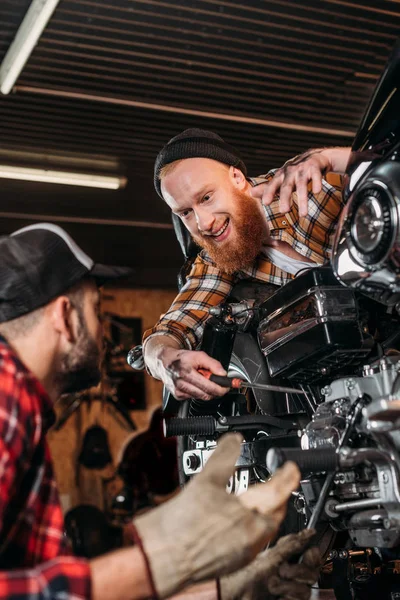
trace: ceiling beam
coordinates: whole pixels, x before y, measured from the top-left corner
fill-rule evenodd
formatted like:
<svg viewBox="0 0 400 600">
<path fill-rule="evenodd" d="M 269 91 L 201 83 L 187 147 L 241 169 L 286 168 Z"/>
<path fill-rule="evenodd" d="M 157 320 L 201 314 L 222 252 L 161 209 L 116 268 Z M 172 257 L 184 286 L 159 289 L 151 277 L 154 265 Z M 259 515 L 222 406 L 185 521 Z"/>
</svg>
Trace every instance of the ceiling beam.
<svg viewBox="0 0 400 600">
<path fill-rule="evenodd" d="M 0 218 L 52 222 L 73 223 L 95 225 L 104 225 L 130 227 L 157 229 L 164 229 L 169 230 L 173 229 L 173 224 L 148 221 L 140 221 L 124 219 L 111 219 L 84 217 L 66 216 L 46 214 L 0 211 Z"/>
<path fill-rule="evenodd" d="M 181 106 L 174 106 L 138 101 L 127 98 L 108 96 L 63 90 L 22 85 L 18 85 L 15 89 L 17 92 L 43 95 L 109 104 L 140 108 L 183 115 L 183 114 L 213 119 L 250 124 L 288 130 L 292 130 L 327 135 L 354 138 L 356 132 L 352 130 L 344 130 L 332 128 L 327 128 L 289 122 L 253 117 L 242 115 L 216 112 L 185 108 Z"/>
</svg>

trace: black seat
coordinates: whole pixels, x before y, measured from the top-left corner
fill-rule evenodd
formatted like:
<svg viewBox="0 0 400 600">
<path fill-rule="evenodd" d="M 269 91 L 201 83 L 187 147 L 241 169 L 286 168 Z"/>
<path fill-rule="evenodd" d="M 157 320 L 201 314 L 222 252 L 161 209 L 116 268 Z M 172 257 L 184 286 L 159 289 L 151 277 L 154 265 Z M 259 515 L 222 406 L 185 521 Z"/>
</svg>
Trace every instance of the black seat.
<svg viewBox="0 0 400 600">
<path fill-rule="evenodd" d="M 172 213 L 172 220 L 175 233 L 183 254 L 185 261 L 178 274 L 178 290 L 182 288 L 186 281 L 187 276 L 196 257 L 200 250 L 199 246 L 195 243 L 186 227 L 183 224 L 180 218 L 176 215 Z"/>
<path fill-rule="evenodd" d="M 191 258 L 195 258 L 199 251 L 199 247 L 193 240 L 189 232 L 182 222 L 180 218 L 176 215 L 172 213 L 172 220 L 175 233 L 185 259 Z"/>
</svg>

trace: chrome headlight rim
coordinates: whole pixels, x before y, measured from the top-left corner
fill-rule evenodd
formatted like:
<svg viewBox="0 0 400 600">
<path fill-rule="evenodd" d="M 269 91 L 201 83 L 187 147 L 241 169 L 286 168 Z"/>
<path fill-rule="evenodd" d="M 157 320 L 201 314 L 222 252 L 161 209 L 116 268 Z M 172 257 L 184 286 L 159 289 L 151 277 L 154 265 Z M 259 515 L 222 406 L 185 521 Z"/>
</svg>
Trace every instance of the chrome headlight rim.
<svg viewBox="0 0 400 600">
<path fill-rule="evenodd" d="M 352 202 L 351 211 L 348 217 L 348 233 L 349 251 L 357 263 L 366 267 L 375 269 L 380 268 L 386 260 L 392 249 L 398 224 L 398 215 L 395 201 L 393 195 L 387 185 L 380 181 L 373 180 L 367 182 L 357 193 Z M 367 202 L 370 198 L 379 204 L 382 214 L 382 231 L 378 243 L 369 251 L 364 250 L 359 242 L 355 237 L 355 219 L 361 206 Z"/>
</svg>

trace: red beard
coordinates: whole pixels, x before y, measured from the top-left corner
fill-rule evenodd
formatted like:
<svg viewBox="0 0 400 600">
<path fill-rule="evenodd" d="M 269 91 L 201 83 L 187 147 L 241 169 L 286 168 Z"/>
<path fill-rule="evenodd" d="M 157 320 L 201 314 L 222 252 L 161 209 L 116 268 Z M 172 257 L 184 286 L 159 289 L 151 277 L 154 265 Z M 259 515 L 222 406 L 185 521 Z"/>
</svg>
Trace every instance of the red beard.
<svg viewBox="0 0 400 600">
<path fill-rule="evenodd" d="M 234 204 L 229 217 L 232 230 L 228 238 L 222 242 L 215 241 L 213 237 L 200 234 L 192 236 L 197 244 L 206 250 L 210 257 L 219 269 L 229 274 L 236 272 L 252 265 L 260 252 L 264 241 L 266 237 L 265 224 L 259 201 L 242 192 L 234 191 Z"/>
</svg>

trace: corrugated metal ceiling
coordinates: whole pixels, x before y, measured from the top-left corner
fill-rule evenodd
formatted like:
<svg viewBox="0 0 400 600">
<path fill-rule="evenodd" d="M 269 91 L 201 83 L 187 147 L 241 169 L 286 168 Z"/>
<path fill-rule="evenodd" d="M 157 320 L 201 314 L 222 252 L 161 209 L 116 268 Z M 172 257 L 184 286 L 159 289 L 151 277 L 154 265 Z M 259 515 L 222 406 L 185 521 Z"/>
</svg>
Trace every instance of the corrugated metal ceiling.
<svg viewBox="0 0 400 600">
<path fill-rule="evenodd" d="M 97 193 L 30 184 L 2 181 L 4 202 L 1 207 L 0 230 L 5 232 L 30 219 L 16 219 L 17 213 L 67 219 L 65 224 L 97 258 L 136 265 L 139 285 L 174 285 L 174 273 L 181 259 L 171 230 L 131 226 L 136 220 L 169 224 L 169 213 L 153 192 L 151 175 L 154 158 L 163 143 L 187 126 L 211 128 L 240 149 L 252 175 L 282 164 L 288 158 L 312 146 L 348 144 L 384 64 L 400 30 L 400 7 L 398 2 L 369 0 L 368 6 L 356 0 L 274 0 L 238 2 L 203 0 L 172 2 L 153 0 L 117 0 L 113 2 L 62 0 L 18 80 L 13 94 L 0 98 L 1 141 L 0 150 L 2 159 L 40 162 L 53 160 L 94 159 L 102 169 L 126 172 L 130 181 L 126 191 Z M 30 3 L 26 0 L 0 0 L 0 60 L 5 54 Z M 158 256 L 161 242 L 168 249 L 161 268 Z M 99 223 L 70 224 L 83 219 Z M 131 227 L 116 223 L 128 219 Z M 41 157 L 32 157 L 32 152 L 41 152 Z"/>
</svg>

